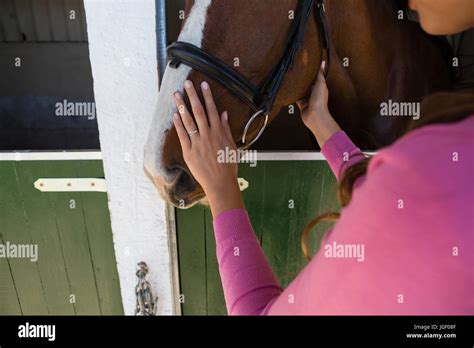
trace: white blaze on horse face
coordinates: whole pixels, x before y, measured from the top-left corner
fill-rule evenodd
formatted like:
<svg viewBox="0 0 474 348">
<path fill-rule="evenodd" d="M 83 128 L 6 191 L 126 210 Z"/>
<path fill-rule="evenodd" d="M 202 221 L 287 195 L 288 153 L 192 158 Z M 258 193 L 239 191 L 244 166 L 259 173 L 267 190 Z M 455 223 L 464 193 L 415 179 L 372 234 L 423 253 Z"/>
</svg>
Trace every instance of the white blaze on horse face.
<svg viewBox="0 0 474 348">
<path fill-rule="evenodd" d="M 166 170 L 162 162 L 163 149 L 167 132 L 173 125 L 172 118 L 177 109 L 173 101 L 173 93 L 177 91 L 183 92 L 184 88 L 184 83 L 187 79 L 192 69 L 182 64 L 176 69 L 167 68 L 165 72 L 158 97 L 158 100 L 148 138 L 145 148 L 145 153 L 144 164 L 147 171 L 151 176 L 156 177 L 166 178 Z M 183 28 L 177 40 L 180 41 L 190 43 L 200 48 L 202 47 L 203 34 L 206 22 L 208 9 L 213 0 L 195 0 L 194 4 Z"/>
</svg>

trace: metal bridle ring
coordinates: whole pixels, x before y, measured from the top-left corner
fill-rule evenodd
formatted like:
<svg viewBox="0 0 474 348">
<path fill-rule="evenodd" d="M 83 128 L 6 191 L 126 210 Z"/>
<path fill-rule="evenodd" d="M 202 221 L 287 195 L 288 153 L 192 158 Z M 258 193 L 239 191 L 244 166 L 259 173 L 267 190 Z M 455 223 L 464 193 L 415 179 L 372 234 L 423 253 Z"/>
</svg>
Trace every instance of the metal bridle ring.
<svg viewBox="0 0 474 348">
<path fill-rule="evenodd" d="M 245 144 L 246 142 L 246 138 L 248 131 L 250 127 L 257 117 L 263 114 L 265 117 L 264 123 L 262 127 L 258 133 L 255 139 L 253 139 L 250 143 L 245 146 L 249 147 L 259 139 L 263 133 L 267 125 L 269 116 L 268 114 L 264 114 L 265 111 L 263 110 L 259 110 L 249 119 L 244 129 L 243 135 L 242 138 L 242 143 Z"/>
</svg>

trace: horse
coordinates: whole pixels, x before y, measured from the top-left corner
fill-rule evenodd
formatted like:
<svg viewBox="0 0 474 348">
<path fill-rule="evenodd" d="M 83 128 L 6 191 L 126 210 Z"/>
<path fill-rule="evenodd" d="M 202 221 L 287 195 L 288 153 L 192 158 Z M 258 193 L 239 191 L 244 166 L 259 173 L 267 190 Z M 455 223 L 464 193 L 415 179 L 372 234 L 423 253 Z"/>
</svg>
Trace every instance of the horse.
<svg viewBox="0 0 474 348">
<path fill-rule="evenodd" d="M 327 83 L 330 94 L 329 110 L 341 127 L 359 147 L 373 150 L 393 142 L 408 121 L 408 117 L 381 117 L 381 104 L 389 102 L 420 102 L 423 97 L 431 93 L 449 89 L 451 82 L 450 70 L 446 53 L 438 42 L 424 33 L 418 24 L 405 19 L 397 1 L 361 0 L 328 0 L 324 3 L 328 35 L 331 46 Z M 287 37 L 292 24 L 291 16 L 298 4 L 298 0 L 233 0 L 186 0 L 185 17 L 178 40 L 193 44 L 229 65 L 257 86 L 271 73 L 287 46 Z M 184 82 L 189 79 L 196 85 L 205 80 L 209 82 L 219 111 L 228 110 L 230 124 L 235 142 L 241 140 L 243 129 L 254 112 L 226 88 L 187 66 L 181 65 L 175 69 L 167 68 L 163 78 L 156 109 L 145 149 L 144 169 L 164 199 L 181 208 L 188 208 L 206 198 L 204 192 L 192 176 L 183 159 L 178 137 L 172 123 L 172 116 L 176 109 L 172 99 L 174 91 L 184 91 Z M 307 20 L 304 39 L 284 80 L 269 116 L 270 123 L 282 108 L 308 97 L 324 57 L 323 42 L 317 20 Z M 252 129 L 248 136 L 255 136 L 259 129 Z"/>
</svg>

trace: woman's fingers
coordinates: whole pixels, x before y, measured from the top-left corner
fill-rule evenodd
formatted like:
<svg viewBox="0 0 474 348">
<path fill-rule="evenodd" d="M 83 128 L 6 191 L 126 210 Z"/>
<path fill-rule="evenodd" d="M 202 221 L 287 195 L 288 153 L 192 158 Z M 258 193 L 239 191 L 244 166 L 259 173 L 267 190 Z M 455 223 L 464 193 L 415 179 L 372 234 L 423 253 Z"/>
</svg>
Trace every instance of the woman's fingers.
<svg viewBox="0 0 474 348">
<path fill-rule="evenodd" d="M 217 108 L 213 97 L 212 92 L 208 83 L 204 81 L 201 85 L 201 88 L 206 106 L 207 113 L 210 125 L 212 127 L 217 125 L 219 121 L 219 118 Z"/>
<path fill-rule="evenodd" d="M 205 110 L 191 81 L 185 81 L 185 89 L 190 101 L 194 116 L 194 120 L 186 106 L 182 96 L 179 92 L 175 92 L 174 99 L 181 116 L 178 121 L 174 116 L 174 122 L 181 142 L 183 146 L 191 146 L 192 142 L 190 131 L 191 133 L 197 129 L 201 133 L 206 132 L 209 128 L 209 124 L 216 127 L 219 132 L 225 132 L 227 138 L 233 143 L 233 138 L 228 119 L 228 115 L 225 111 L 220 117 L 211 91 L 208 82 L 203 82 L 201 86 L 206 108 Z"/>
<path fill-rule="evenodd" d="M 184 126 L 181 118 L 179 114 L 175 113 L 173 116 L 173 120 L 178 136 L 180 143 L 182 147 L 183 151 L 188 151 L 191 147 L 191 141 L 188 133 Z"/>
<path fill-rule="evenodd" d="M 318 74 L 316 82 L 313 87 L 311 96 L 310 98 L 309 107 L 313 107 L 319 104 L 325 104 L 327 107 L 328 97 L 328 91 L 325 78 L 323 73 L 326 65 L 324 60 L 321 65 L 321 68 Z"/>
<path fill-rule="evenodd" d="M 187 94 L 192 108 L 193 114 L 197 123 L 200 132 L 202 133 L 206 132 L 209 127 L 209 124 L 207 118 L 206 113 L 192 82 L 189 80 L 187 80 L 184 85 Z"/>
<path fill-rule="evenodd" d="M 309 102 L 308 98 L 304 98 L 300 100 L 296 102 L 296 103 L 300 110 L 300 112 L 302 112 L 308 107 L 309 103 Z"/>
<path fill-rule="evenodd" d="M 313 86 L 313 91 L 318 89 L 320 85 L 326 85 L 326 80 L 324 76 L 324 74 L 326 63 L 324 60 L 322 63 L 319 71 L 317 77 L 315 84 Z"/>
<path fill-rule="evenodd" d="M 317 77 L 318 82 L 326 82 L 324 75 L 325 74 L 326 62 L 324 61 L 322 61 L 321 65 L 320 70 Z"/>
<path fill-rule="evenodd" d="M 319 89 L 321 85 L 325 85 L 326 81 L 324 76 L 324 72 L 326 67 L 326 62 L 322 61 L 316 80 L 312 87 L 311 99 L 305 98 L 304 98 L 296 102 L 301 112 L 304 112 L 310 106 L 311 102 L 312 101 L 313 101 L 313 103 L 315 98 L 319 98 Z"/>
<path fill-rule="evenodd" d="M 194 130 L 199 130 L 195 123 L 184 102 L 182 95 L 178 92 L 177 91 L 174 95 L 174 100 L 176 105 L 183 124 L 186 131 L 187 133 L 196 131 Z"/>
<path fill-rule="evenodd" d="M 228 120 L 228 114 L 226 110 L 221 116 L 221 121 L 222 127 L 228 138 L 232 143 L 234 142 L 232 134 Z"/>
</svg>

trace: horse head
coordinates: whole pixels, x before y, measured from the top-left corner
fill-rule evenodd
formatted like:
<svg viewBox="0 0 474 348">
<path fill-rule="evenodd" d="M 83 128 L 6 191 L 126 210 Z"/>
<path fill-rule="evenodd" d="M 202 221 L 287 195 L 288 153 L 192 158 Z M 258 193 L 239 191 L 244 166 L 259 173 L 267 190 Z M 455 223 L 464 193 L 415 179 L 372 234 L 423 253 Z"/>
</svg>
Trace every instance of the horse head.
<svg viewBox="0 0 474 348">
<path fill-rule="evenodd" d="M 356 0 L 350 1 L 326 1 L 327 32 L 329 33 L 331 64 L 327 80 L 330 92 L 329 109 L 340 126 L 359 147 L 374 150 L 395 141 L 400 130 L 406 126 L 409 118 L 381 117 L 381 106 L 388 101 L 420 102 L 424 96 L 434 91 L 447 89 L 450 85 L 450 72 L 445 55 L 436 40 L 427 36 L 416 23 L 400 19 L 399 1 Z M 186 15 L 178 40 L 192 45 L 216 57 L 239 73 L 255 86 L 261 86 L 288 50 L 288 39 L 294 28 L 296 10 L 305 4 L 319 4 L 313 11 L 322 9 L 321 1 L 273 0 L 187 0 Z M 145 151 L 145 170 L 164 199 L 180 207 L 189 207 L 205 198 L 202 189 L 192 176 L 183 159 L 180 145 L 171 117 L 176 110 L 171 95 L 176 91 L 182 92 L 185 80 L 191 80 L 197 87 L 203 79 L 210 83 L 219 111 L 227 111 L 235 143 L 241 142 L 245 127 L 255 112 L 226 88 L 186 64 L 176 65 L 168 67 L 165 72 L 151 129 Z M 283 107 L 308 96 L 322 61 L 325 57 L 324 33 L 321 29 L 321 12 L 314 12 L 315 16 L 309 15 L 304 26 L 304 36 L 282 84 L 269 116 L 270 123 Z M 247 135 L 247 139 L 254 139 L 260 130 L 256 122 Z"/>
<path fill-rule="evenodd" d="M 298 4 L 298 0 L 264 1 L 187 0 L 185 10 L 186 14 L 178 41 L 189 43 L 216 57 L 234 69 L 256 86 L 260 86 L 278 63 L 287 46 L 288 34 L 292 25 L 293 17 Z M 177 111 L 171 97 L 175 91 L 183 92 L 184 81 L 191 80 L 197 87 L 204 80 L 210 83 L 219 112 L 228 111 L 231 129 L 236 143 L 241 141 L 244 128 L 254 112 L 226 88 L 198 72 L 182 64 L 175 69 L 167 68 L 164 74 L 155 113 L 145 151 L 144 169 L 164 199 L 182 208 L 189 207 L 204 198 L 204 193 L 189 171 L 183 159 L 180 144 L 172 122 L 172 114 Z M 269 123 L 276 116 L 281 108 L 305 96 L 310 89 L 318 70 L 322 58 L 321 43 L 313 38 L 318 36 L 316 23 L 311 15 L 305 29 L 306 33 L 302 47 L 298 51 L 288 72 L 269 116 Z M 258 122 L 247 133 L 247 139 L 253 139 L 259 131 Z"/>
</svg>

